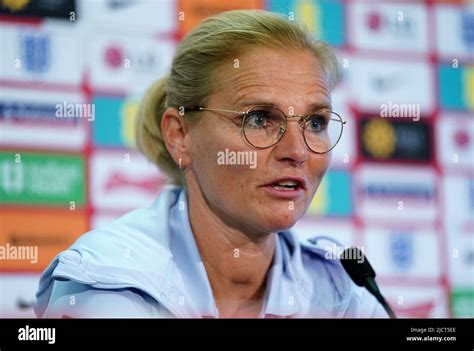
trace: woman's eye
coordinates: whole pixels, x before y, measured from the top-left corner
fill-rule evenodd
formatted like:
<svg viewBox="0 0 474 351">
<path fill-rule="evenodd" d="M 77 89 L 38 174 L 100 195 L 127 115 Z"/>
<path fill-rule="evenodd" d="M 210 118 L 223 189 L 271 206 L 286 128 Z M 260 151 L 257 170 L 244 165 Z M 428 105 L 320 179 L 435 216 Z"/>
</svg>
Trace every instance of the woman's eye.
<svg viewBox="0 0 474 351">
<path fill-rule="evenodd" d="M 319 132 L 325 129 L 327 124 L 326 120 L 324 117 L 320 116 L 314 116 L 309 119 L 309 126 L 311 131 L 315 132 Z"/>
<path fill-rule="evenodd" d="M 267 120 L 268 118 L 265 113 L 254 113 L 248 116 L 247 123 L 245 124 L 247 124 L 254 127 L 265 127 L 267 124 Z"/>
</svg>

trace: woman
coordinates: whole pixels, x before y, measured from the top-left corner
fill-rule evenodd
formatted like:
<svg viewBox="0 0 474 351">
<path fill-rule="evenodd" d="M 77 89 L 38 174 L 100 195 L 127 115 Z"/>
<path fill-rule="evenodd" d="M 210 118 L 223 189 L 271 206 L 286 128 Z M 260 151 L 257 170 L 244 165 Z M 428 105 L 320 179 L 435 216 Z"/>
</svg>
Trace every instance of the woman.
<svg viewBox="0 0 474 351">
<path fill-rule="evenodd" d="M 170 74 L 153 85 L 146 94 L 139 112 L 138 129 L 138 147 L 147 157 L 169 175 L 174 184 L 167 187 L 150 208 L 130 212 L 110 226 L 84 234 L 70 249 L 59 254 L 43 274 L 37 296 L 36 314 L 41 317 L 374 317 L 385 316 L 381 306 L 369 294 L 354 286 L 338 261 L 328 259 L 323 247 L 307 242 L 299 242 L 289 229 L 304 215 L 329 165 L 331 150 L 340 138 L 344 120 L 331 110 L 330 92 L 337 80 L 338 70 L 335 57 L 328 45 L 313 41 L 304 29 L 273 14 L 262 11 L 229 11 L 207 19 L 182 41 L 175 54 Z"/>
</svg>

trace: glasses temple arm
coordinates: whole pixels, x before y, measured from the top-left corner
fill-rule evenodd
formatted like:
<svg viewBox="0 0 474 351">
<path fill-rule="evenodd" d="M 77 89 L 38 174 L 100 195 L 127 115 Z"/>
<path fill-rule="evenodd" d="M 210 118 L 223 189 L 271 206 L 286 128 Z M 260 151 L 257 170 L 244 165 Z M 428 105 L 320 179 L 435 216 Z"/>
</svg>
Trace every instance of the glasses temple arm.
<svg viewBox="0 0 474 351">
<path fill-rule="evenodd" d="M 213 109 L 201 107 L 198 107 L 193 109 L 193 110 L 202 111 L 212 111 L 221 112 L 238 113 L 240 115 L 245 114 L 245 112 L 241 112 L 233 110 L 221 109 Z"/>
<path fill-rule="evenodd" d="M 345 120 L 341 118 L 340 119 L 334 118 L 330 118 L 330 120 L 332 120 L 340 122 L 343 124 L 346 124 L 347 123 L 346 120 Z"/>
</svg>

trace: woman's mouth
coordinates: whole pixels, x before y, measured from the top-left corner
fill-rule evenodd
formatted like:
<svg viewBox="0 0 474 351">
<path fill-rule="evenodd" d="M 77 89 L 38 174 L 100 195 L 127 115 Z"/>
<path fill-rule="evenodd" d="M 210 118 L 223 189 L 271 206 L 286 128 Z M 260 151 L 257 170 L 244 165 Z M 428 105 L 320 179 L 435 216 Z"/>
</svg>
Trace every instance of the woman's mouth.
<svg viewBox="0 0 474 351">
<path fill-rule="evenodd" d="M 289 180 L 290 181 L 284 181 L 272 184 L 271 186 L 275 189 L 279 190 L 288 191 L 294 190 L 298 188 L 299 188 L 298 182 Z"/>
<path fill-rule="evenodd" d="M 268 190 L 270 194 L 276 197 L 281 198 L 289 199 L 296 198 L 303 195 L 306 187 L 306 182 L 301 178 L 284 178 L 275 181 L 264 186 L 264 188 Z"/>
</svg>

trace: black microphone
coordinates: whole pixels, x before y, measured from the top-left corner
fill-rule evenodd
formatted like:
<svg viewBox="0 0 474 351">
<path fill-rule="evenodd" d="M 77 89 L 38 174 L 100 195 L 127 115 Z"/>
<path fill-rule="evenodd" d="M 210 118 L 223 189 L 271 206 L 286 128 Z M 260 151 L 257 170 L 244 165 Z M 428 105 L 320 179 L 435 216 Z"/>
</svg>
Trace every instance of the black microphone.
<svg viewBox="0 0 474 351">
<path fill-rule="evenodd" d="M 341 264 L 357 286 L 365 286 L 370 293 L 374 295 L 381 304 L 390 317 L 394 319 L 397 317 L 381 293 L 375 281 L 376 274 L 363 252 L 357 248 L 352 247 L 343 251 L 340 258 Z"/>
</svg>

